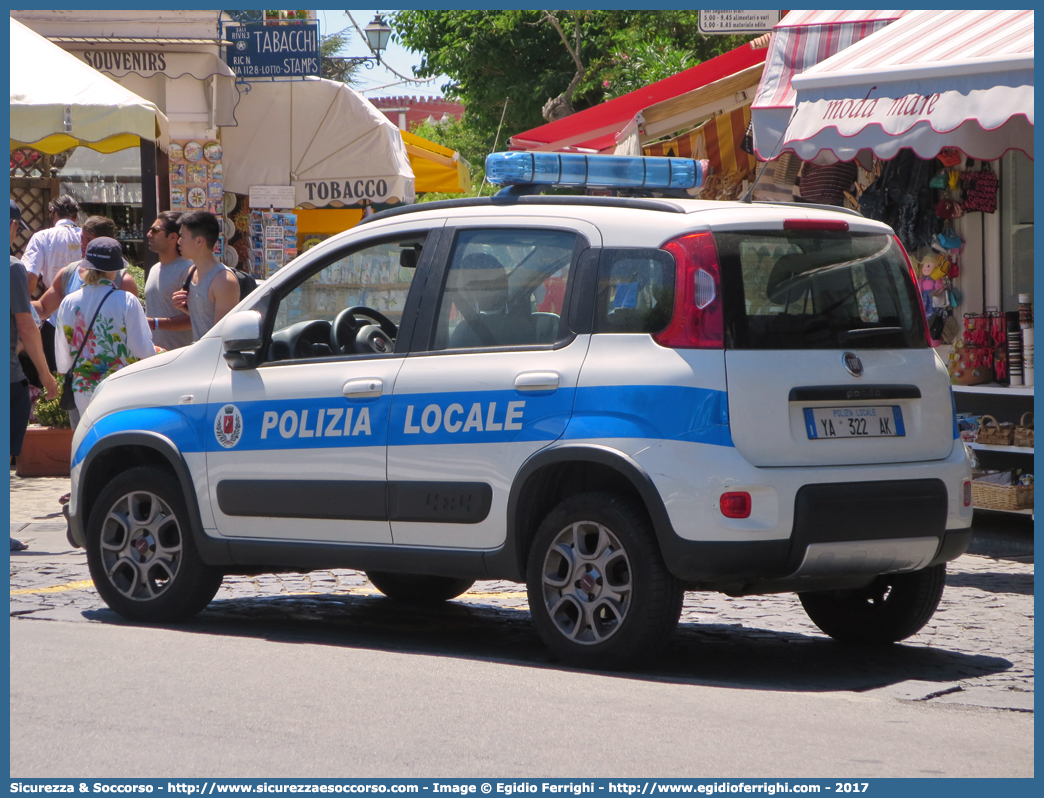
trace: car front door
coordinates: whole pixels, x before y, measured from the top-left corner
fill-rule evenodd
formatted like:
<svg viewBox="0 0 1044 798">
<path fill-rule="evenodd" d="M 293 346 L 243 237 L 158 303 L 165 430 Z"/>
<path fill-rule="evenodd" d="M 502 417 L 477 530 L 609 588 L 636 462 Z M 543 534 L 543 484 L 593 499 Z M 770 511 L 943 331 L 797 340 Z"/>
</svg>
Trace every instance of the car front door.
<svg viewBox="0 0 1044 798">
<path fill-rule="evenodd" d="M 517 470 L 533 454 L 561 436 L 570 417 L 578 378 L 591 336 L 572 334 L 563 316 L 563 304 L 569 301 L 570 280 L 583 253 L 602 242 L 596 227 L 582 222 L 540 218 L 501 218 L 474 219 L 443 231 L 441 274 L 434 268 L 427 289 L 427 323 L 420 321 L 413 348 L 397 377 L 391 411 L 388 466 L 389 502 L 394 544 L 465 549 L 494 549 L 504 544 L 507 497 Z"/>
<path fill-rule="evenodd" d="M 331 251 L 273 289 L 265 308 L 266 334 L 261 363 L 255 368 L 234 370 L 223 361 L 218 367 L 207 404 L 212 413 L 207 439 L 207 462 L 210 496 L 219 535 L 228 537 L 330 542 L 391 543 L 386 496 L 386 451 L 392 390 L 404 358 L 410 324 L 402 325 L 403 318 L 413 318 L 415 274 L 424 269 L 426 245 L 437 237 L 437 231 L 398 228 Z"/>
</svg>

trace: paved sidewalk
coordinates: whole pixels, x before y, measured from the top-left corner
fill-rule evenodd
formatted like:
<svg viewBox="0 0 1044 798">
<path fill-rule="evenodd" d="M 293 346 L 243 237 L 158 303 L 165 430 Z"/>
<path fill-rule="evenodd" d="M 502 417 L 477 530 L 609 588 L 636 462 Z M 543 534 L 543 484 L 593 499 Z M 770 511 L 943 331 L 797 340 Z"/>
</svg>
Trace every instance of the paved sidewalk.
<svg viewBox="0 0 1044 798">
<path fill-rule="evenodd" d="M 822 645 L 829 646 L 831 689 L 851 689 L 882 698 L 971 705 L 1032 712 L 1034 689 L 1034 568 L 1032 550 L 1032 528 L 1008 527 L 1001 536 L 988 529 L 972 549 L 993 554 L 966 554 L 948 566 L 947 585 L 940 608 L 926 628 L 903 645 L 874 656 L 829 644 L 804 614 L 794 594 L 731 598 L 715 593 L 687 593 L 677 640 L 669 649 L 691 659 L 691 650 L 699 651 L 700 664 L 686 660 L 686 670 L 705 681 L 735 684 L 737 680 L 755 683 L 765 678 L 764 658 L 773 660 L 772 687 L 776 689 L 815 690 L 824 682 Z M 83 622 L 104 606 L 90 582 L 84 550 L 69 547 L 57 497 L 68 490 L 68 479 L 22 479 L 11 474 L 11 535 L 29 543 L 29 550 L 11 554 L 11 616 Z M 339 569 L 296 574 L 227 577 L 204 618 L 341 621 L 345 602 L 370 597 L 376 592 L 362 572 Z M 532 637 L 524 586 L 504 581 L 481 581 L 457 602 L 481 610 L 482 619 Z M 914 675 L 897 679 L 896 672 Z"/>
</svg>

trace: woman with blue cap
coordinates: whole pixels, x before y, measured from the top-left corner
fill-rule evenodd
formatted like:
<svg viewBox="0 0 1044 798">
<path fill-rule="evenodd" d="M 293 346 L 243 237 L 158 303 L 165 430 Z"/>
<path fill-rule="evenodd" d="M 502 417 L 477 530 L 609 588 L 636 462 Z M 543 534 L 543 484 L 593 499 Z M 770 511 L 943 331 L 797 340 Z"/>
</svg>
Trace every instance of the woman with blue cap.
<svg viewBox="0 0 1044 798">
<path fill-rule="evenodd" d="M 58 343 L 55 348 L 58 370 L 63 373 L 73 370 L 73 386 L 76 408 L 69 412 L 74 429 L 98 385 L 107 376 L 128 365 L 156 353 L 144 312 L 138 298 L 125 291 L 120 291 L 113 281 L 117 271 L 123 268 L 123 254 L 119 242 L 109 237 L 98 237 L 88 244 L 82 265 L 87 269 L 82 288 L 65 297 L 57 312 Z"/>
</svg>

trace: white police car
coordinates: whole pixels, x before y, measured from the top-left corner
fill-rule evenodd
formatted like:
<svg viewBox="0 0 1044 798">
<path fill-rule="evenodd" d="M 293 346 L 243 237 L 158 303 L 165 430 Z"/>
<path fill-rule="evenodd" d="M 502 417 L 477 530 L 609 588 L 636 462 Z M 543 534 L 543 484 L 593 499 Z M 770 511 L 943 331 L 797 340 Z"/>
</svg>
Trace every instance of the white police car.
<svg viewBox="0 0 1044 798">
<path fill-rule="evenodd" d="M 669 198 L 530 196 L 517 186 L 508 196 L 434 203 L 385 212 L 309 251 L 271 278 L 195 345 L 134 364 L 104 381 L 78 427 L 73 446 L 71 534 L 84 547 L 98 592 L 115 611 L 133 620 L 170 621 L 193 616 L 212 600 L 224 574 L 339 568 L 361 569 L 390 598 L 437 602 L 460 595 L 478 578 L 526 582 L 534 621 L 547 645 L 564 660 L 587 667 L 619 667 L 653 650 L 677 624 L 684 589 L 715 590 L 735 596 L 795 590 L 814 623 L 838 640 L 889 644 L 919 631 L 938 606 L 947 562 L 965 552 L 971 537 L 970 460 L 958 437 L 946 369 L 926 343 L 925 322 L 907 256 L 889 228 L 846 211 L 807 205 L 711 202 Z M 489 173 L 523 164 L 531 172 L 549 166 L 530 155 L 490 156 Z M 673 171 L 662 186 L 692 180 L 693 161 L 647 159 Z M 582 164 L 589 184 L 602 164 L 633 169 L 646 159 L 591 159 Z M 536 183 L 567 182 L 569 174 L 523 174 Z M 576 171 L 576 161 L 551 154 L 560 172 Z"/>
</svg>

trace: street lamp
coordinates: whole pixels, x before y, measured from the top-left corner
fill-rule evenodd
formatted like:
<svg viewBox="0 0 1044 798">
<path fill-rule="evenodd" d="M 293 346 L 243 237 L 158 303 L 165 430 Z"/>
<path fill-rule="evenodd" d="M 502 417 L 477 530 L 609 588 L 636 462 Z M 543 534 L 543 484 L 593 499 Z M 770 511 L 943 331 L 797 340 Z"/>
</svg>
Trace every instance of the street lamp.
<svg viewBox="0 0 1044 798">
<path fill-rule="evenodd" d="M 380 55 L 387 47 L 391 32 L 391 29 L 383 19 L 379 13 L 376 13 L 374 19 L 363 29 L 367 40 L 372 51 L 376 52 L 376 58 L 379 63 Z"/>
<path fill-rule="evenodd" d="M 360 65 L 364 66 L 368 69 L 373 69 L 375 63 L 379 64 L 381 54 L 387 47 L 391 33 L 391 28 L 383 19 L 380 14 L 376 13 L 374 18 L 364 29 L 364 33 L 370 48 L 376 55 L 372 56 L 335 56 L 326 58 L 325 61 L 329 62 L 334 70 L 334 77 L 338 80 L 343 80 L 345 75 L 353 68 Z"/>
</svg>

